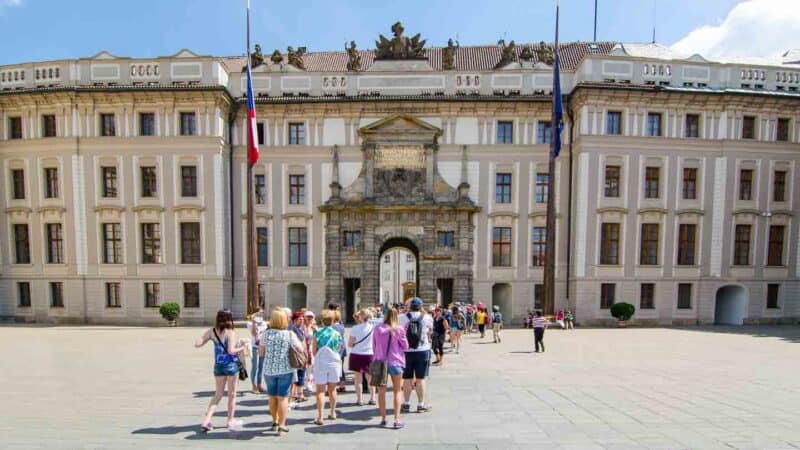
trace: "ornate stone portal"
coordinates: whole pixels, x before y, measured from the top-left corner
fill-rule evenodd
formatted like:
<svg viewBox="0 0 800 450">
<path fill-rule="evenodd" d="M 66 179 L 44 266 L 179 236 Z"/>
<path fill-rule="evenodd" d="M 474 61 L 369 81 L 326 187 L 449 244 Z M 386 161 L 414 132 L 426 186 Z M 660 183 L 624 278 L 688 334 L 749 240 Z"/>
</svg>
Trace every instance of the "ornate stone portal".
<svg viewBox="0 0 800 450">
<path fill-rule="evenodd" d="M 361 302 L 366 305 L 379 304 L 380 258 L 383 252 L 393 247 L 405 247 L 415 254 L 417 261 L 417 293 L 427 303 L 436 303 L 438 285 L 452 291 L 452 301 L 468 302 L 472 300 L 474 226 L 472 216 L 481 209 L 468 198 L 469 186 L 467 182 L 466 155 L 462 156 L 461 185 L 453 187 L 443 180 L 437 169 L 438 137 L 442 134 L 440 129 L 409 116 L 395 115 L 361 128 L 363 161 L 359 177 L 349 186 L 343 189 L 338 180 L 338 150 L 334 148 L 332 196 L 320 209 L 326 216 L 326 295 L 328 301 L 345 302 L 346 284 L 358 280 Z M 437 232 L 452 233 L 453 247 L 438 245 Z"/>
</svg>

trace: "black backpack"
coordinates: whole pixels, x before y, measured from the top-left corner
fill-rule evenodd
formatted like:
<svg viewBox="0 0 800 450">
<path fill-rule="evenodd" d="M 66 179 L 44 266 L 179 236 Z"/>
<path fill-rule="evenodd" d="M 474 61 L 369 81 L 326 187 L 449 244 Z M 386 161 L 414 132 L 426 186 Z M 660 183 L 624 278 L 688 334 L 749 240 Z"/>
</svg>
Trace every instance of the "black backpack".
<svg viewBox="0 0 800 450">
<path fill-rule="evenodd" d="M 417 320 L 412 320 L 412 314 L 407 312 L 407 315 L 409 322 L 407 327 L 406 334 L 410 349 L 417 349 L 419 346 L 422 339 L 422 323 L 423 316 L 421 312 Z"/>
</svg>

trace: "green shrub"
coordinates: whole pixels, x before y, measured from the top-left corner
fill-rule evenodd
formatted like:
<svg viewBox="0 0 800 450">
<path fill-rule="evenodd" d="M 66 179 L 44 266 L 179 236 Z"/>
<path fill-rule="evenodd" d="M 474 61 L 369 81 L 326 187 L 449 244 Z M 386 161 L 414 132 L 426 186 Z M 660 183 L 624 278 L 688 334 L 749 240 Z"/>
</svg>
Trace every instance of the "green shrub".
<svg viewBox="0 0 800 450">
<path fill-rule="evenodd" d="M 627 321 L 634 315 L 635 311 L 635 307 L 631 304 L 623 302 L 613 304 L 610 310 L 612 316 L 621 321 Z"/>
<path fill-rule="evenodd" d="M 166 302 L 161 305 L 159 311 L 163 318 L 168 321 L 172 321 L 176 320 L 179 316 L 180 312 L 180 307 L 178 303 L 172 302 Z"/>
</svg>

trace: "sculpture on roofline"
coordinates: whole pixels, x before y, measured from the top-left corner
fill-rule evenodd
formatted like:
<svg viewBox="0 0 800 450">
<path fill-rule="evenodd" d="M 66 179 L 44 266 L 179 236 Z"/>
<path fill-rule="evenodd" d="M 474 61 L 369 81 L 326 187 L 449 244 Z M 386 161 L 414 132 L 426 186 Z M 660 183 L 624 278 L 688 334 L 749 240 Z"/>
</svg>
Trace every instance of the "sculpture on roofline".
<svg viewBox="0 0 800 450">
<path fill-rule="evenodd" d="M 520 59 L 523 61 L 529 61 L 533 60 L 534 56 L 533 50 L 531 45 L 525 45 L 522 49 L 522 50 L 520 54 Z"/>
<path fill-rule="evenodd" d="M 517 59 L 516 54 L 516 43 L 512 40 L 507 46 L 504 39 L 498 40 L 498 46 L 500 46 L 501 52 L 501 58 L 499 62 L 495 65 L 495 69 L 503 67 L 509 64 Z"/>
<path fill-rule="evenodd" d="M 345 49 L 348 56 L 347 71 L 357 71 L 361 70 L 361 63 L 360 54 L 357 49 L 355 41 L 351 41 L 349 48 L 345 42 Z"/>
<path fill-rule="evenodd" d="M 541 41 L 537 50 L 536 49 L 536 54 L 538 61 L 548 65 L 553 65 L 554 61 L 554 51 L 552 47 L 543 41 Z"/>
<path fill-rule="evenodd" d="M 391 28 L 394 36 L 391 40 L 381 34 L 376 42 L 375 59 L 410 59 L 425 58 L 424 50 L 425 40 L 421 40 L 419 33 L 410 38 L 403 35 L 404 29 L 400 22 L 396 22 Z"/>
<path fill-rule="evenodd" d="M 281 64 L 283 60 L 283 57 L 280 51 L 276 49 L 273 53 L 270 58 L 271 62 L 275 64 Z"/>
<path fill-rule="evenodd" d="M 455 70 L 455 51 L 457 47 L 454 43 L 452 39 L 449 39 L 447 47 L 443 49 L 442 60 L 442 66 L 443 70 Z"/>
<path fill-rule="evenodd" d="M 264 60 L 261 47 L 259 44 L 255 44 L 255 49 L 250 55 L 250 60 L 251 68 L 255 68 L 263 64 Z"/>
<path fill-rule="evenodd" d="M 304 60 L 302 59 L 306 52 L 306 47 L 300 47 L 295 51 L 293 47 L 289 46 L 287 49 L 287 59 L 289 64 L 301 70 L 305 70 Z"/>
</svg>

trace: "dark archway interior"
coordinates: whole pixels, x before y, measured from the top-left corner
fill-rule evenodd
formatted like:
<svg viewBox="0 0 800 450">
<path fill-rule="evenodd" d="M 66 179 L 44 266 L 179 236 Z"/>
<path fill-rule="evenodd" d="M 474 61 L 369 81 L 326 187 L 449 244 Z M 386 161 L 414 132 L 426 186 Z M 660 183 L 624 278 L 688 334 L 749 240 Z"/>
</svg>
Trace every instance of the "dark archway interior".
<svg viewBox="0 0 800 450">
<path fill-rule="evenodd" d="M 744 288 L 740 286 L 730 285 L 718 289 L 715 302 L 715 310 L 714 323 L 726 325 L 742 325 L 746 314 L 746 298 L 747 294 Z"/>
</svg>

